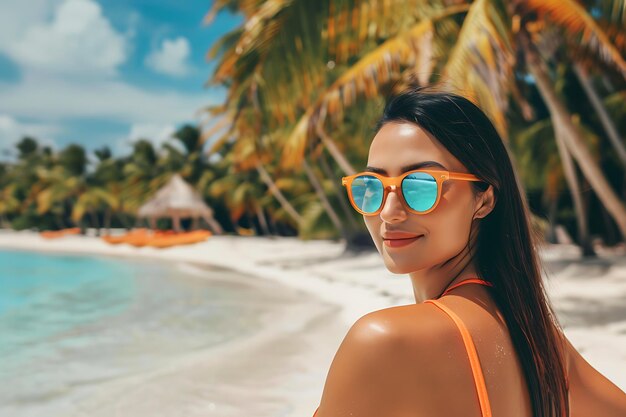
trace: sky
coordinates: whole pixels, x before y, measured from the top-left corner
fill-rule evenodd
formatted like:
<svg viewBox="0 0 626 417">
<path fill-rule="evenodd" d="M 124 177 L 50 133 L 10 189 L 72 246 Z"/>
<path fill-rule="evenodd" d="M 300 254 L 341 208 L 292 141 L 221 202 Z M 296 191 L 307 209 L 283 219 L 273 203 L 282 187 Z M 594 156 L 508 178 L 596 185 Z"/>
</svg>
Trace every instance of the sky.
<svg viewBox="0 0 626 417">
<path fill-rule="evenodd" d="M 223 35 L 241 24 L 241 16 L 223 12 L 208 26 L 201 22 L 213 2 L 209 0 L 0 0 L 0 159 L 14 159 L 14 146 L 25 134 L 34 137 L 43 144 L 59 150 L 71 143 L 81 144 L 90 152 L 107 145 L 116 157 L 130 152 L 132 141 L 142 137 L 158 145 L 166 141 L 177 128 L 186 123 L 197 124 L 207 119 L 200 111 L 204 107 L 222 102 L 226 91 L 221 86 L 203 87 L 215 68 L 215 62 L 209 62 L 205 57 L 212 44 Z"/>
</svg>

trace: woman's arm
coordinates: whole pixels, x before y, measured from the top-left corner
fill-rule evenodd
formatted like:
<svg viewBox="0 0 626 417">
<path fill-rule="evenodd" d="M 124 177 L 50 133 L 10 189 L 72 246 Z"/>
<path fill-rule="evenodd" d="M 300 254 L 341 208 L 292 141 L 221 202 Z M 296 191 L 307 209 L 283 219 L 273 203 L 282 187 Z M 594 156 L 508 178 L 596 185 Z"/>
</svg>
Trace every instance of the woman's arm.
<svg viewBox="0 0 626 417">
<path fill-rule="evenodd" d="M 626 393 L 601 374 L 587 362 L 573 346 L 568 339 L 563 336 L 566 344 L 566 350 L 568 357 L 568 371 L 570 387 L 570 417 L 579 417 L 595 416 L 600 417 L 626 417 Z"/>
<path fill-rule="evenodd" d="M 397 330 L 394 320 L 390 320 L 386 313 L 377 311 L 367 314 L 355 322 L 342 342 L 331 364 L 316 417 L 398 417 L 416 414 L 415 395 L 415 380 L 420 378 L 414 366 L 408 366 L 414 359 L 407 356 L 407 351 L 419 353 L 419 347 L 406 341 L 406 333 Z"/>
</svg>

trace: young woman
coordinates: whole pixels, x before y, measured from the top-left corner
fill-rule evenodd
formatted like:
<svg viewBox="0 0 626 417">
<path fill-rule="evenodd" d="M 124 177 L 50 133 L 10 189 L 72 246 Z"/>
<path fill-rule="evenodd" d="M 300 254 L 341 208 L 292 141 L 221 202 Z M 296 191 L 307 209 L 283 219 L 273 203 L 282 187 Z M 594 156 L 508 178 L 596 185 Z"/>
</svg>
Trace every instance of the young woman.
<svg viewBox="0 0 626 417">
<path fill-rule="evenodd" d="M 431 88 L 412 87 L 389 99 L 369 150 L 368 167 L 362 172 L 342 179 L 353 207 L 361 214 L 376 247 L 390 272 L 410 275 L 416 303 L 367 313 L 351 326 L 332 362 L 315 417 L 488 417 L 626 417 L 626 394 L 590 366 L 565 337 L 543 287 L 540 262 L 536 250 L 540 237 L 531 229 L 528 207 L 504 143 L 485 114 L 465 97 Z"/>
</svg>

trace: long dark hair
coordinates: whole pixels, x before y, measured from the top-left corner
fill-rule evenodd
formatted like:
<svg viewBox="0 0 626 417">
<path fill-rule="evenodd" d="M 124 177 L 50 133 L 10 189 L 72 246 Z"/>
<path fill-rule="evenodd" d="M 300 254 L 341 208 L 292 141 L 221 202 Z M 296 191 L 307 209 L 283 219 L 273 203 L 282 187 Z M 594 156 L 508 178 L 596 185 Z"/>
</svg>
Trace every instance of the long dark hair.
<svg viewBox="0 0 626 417">
<path fill-rule="evenodd" d="M 410 86 L 397 93 L 392 94 L 387 101 L 382 117 L 376 127 L 377 131 L 387 122 L 401 121 L 414 123 L 427 131 L 466 167 L 485 183 L 471 182 L 475 192 L 483 191 L 489 183 L 493 186 L 496 202 L 492 211 L 480 221 L 475 241 L 476 249 L 474 259 L 479 277 L 493 284 L 492 292 L 494 300 L 505 318 L 513 343 L 521 361 L 529 391 L 534 417 L 556 417 L 569 416 L 568 391 L 561 326 L 546 293 L 541 274 L 542 268 L 537 253 L 541 241 L 538 229 L 533 229 L 526 199 L 514 170 L 506 145 L 485 113 L 469 99 L 435 86 L 424 87 Z"/>
</svg>

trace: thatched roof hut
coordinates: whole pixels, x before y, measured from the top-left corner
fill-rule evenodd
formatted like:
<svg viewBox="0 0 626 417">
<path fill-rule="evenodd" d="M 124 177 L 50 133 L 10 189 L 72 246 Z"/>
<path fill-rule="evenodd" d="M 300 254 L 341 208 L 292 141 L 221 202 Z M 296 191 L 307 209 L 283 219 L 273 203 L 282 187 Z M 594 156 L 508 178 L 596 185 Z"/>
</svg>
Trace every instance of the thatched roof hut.
<svg viewBox="0 0 626 417">
<path fill-rule="evenodd" d="M 194 218 L 203 218 L 215 234 L 222 234 L 223 230 L 217 221 L 213 218 L 213 211 L 204 201 L 198 192 L 178 174 L 175 174 L 164 186 L 155 193 L 154 197 L 149 200 L 140 207 L 138 212 L 138 216 L 153 220 L 163 217 L 172 217 L 175 229 L 180 231 L 180 219 L 189 217 Z"/>
</svg>

